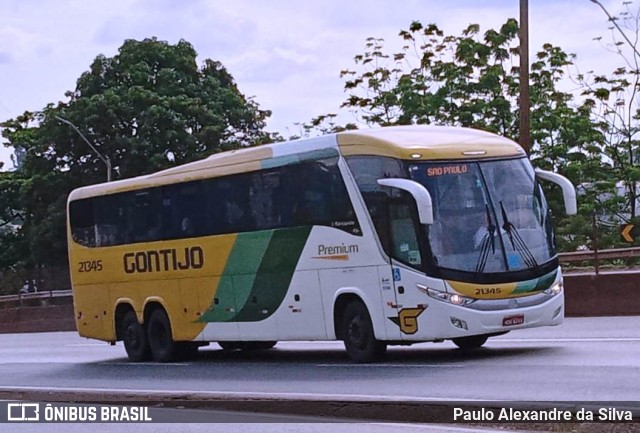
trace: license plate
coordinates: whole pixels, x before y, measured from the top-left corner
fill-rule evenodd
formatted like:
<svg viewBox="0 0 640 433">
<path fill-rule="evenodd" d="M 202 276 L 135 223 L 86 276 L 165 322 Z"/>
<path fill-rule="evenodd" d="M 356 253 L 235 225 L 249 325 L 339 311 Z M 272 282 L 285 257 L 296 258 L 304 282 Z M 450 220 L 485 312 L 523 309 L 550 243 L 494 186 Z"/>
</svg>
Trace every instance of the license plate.
<svg viewBox="0 0 640 433">
<path fill-rule="evenodd" d="M 512 316 L 508 316 L 503 318 L 502 326 L 510 326 L 519 325 L 524 323 L 524 315 L 516 315 Z"/>
</svg>

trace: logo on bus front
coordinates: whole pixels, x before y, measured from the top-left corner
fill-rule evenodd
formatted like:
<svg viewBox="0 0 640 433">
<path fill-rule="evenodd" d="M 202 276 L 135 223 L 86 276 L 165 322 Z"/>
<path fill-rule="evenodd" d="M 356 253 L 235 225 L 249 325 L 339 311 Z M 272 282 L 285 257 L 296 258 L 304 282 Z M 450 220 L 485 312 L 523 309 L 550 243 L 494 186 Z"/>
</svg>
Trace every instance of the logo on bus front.
<svg viewBox="0 0 640 433">
<path fill-rule="evenodd" d="M 388 317 L 391 321 L 400 327 L 401 332 L 408 335 L 415 334 L 418 330 L 418 321 L 417 319 L 423 312 L 428 306 L 419 306 L 415 308 L 404 308 L 398 312 L 398 317 Z"/>
</svg>

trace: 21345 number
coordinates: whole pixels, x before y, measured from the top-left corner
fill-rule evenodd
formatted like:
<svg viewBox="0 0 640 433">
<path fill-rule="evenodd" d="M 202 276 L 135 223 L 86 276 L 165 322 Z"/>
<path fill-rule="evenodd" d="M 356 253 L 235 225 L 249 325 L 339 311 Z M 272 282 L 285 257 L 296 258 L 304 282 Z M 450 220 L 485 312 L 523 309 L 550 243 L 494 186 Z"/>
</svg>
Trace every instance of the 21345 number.
<svg viewBox="0 0 640 433">
<path fill-rule="evenodd" d="M 102 260 L 94 260 L 92 261 L 85 261 L 79 262 L 79 272 L 97 272 L 102 271 L 103 267 L 102 262 Z"/>
</svg>

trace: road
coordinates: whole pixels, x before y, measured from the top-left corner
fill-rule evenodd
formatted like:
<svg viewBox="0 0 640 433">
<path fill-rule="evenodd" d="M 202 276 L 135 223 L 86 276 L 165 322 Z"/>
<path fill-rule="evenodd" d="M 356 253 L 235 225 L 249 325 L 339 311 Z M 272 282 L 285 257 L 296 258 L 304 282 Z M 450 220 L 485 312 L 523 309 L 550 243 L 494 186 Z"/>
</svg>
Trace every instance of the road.
<svg viewBox="0 0 640 433">
<path fill-rule="evenodd" d="M 281 342 L 271 351 L 255 354 L 222 351 L 214 344 L 202 350 L 197 360 L 172 364 L 128 363 L 122 347 L 111 347 L 101 342 L 80 338 L 74 333 L 0 334 L 0 389 L 10 387 L 35 387 L 137 390 L 177 392 L 268 394 L 374 398 L 509 400 L 640 400 L 640 389 L 632 378 L 640 379 L 640 317 L 618 317 L 614 318 L 569 318 L 560 327 L 525 330 L 490 339 L 485 348 L 473 353 L 461 353 L 449 342 L 437 344 L 428 343 L 407 347 L 391 347 L 385 362 L 361 365 L 349 363 L 340 342 Z"/>
<path fill-rule="evenodd" d="M 258 354 L 222 351 L 214 344 L 201 350 L 197 360 L 172 364 L 131 363 L 126 360 L 122 346 L 112 347 L 104 343 L 80 338 L 74 333 L 0 334 L 0 396 L 5 399 L 17 398 L 19 391 L 50 392 L 63 397 L 68 392 L 92 393 L 99 399 L 107 395 L 128 395 L 130 399 L 267 399 L 272 398 L 296 401 L 427 402 L 457 401 L 478 402 L 493 400 L 579 402 L 590 401 L 617 401 L 623 406 L 640 407 L 640 331 L 640 317 L 610 317 L 606 318 L 571 318 L 559 327 L 525 330 L 490 339 L 485 348 L 471 353 L 460 352 L 451 342 L 436 344 L 428 343 L 407 347 L 391 347 L 385 361 L 374 364 L 353 364 L 349 362 L 340 342 L 281 342 L 272 350 Z"/>
</svg>

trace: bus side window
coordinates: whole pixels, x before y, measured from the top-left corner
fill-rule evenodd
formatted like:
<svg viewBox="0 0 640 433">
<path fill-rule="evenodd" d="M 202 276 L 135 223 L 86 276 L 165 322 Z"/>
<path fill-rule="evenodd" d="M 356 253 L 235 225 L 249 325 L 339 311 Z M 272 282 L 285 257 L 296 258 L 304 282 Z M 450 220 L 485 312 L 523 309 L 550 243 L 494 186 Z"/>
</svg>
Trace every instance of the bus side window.
<svg viewBox="0 0 640 433">
<path fill-rule="evenodd" d="M 325 167 L 318 163 L 310 172 L 307 179 L 307 189 L 303 195 L 306 208 L 311 216 L 312 224 L 328 224 L 331 219 L 330 207 L 332 198 L 329 193 L 332 183 L 330 177 L 327 172 Z"/>
<path fill-rule="evenodd" d="M 83 246 L 92 247 L 96 245 L 94 207 L 94 199 L 85 199 L 71 202 L 69 206 L 71 231 L 73 240 Z"/>
<path fill-rule="evenodd" d="M 389 201 L 389 197 L 385 192 L 379 191 L 373 192 L 363 192 L 363 197 L 365 201 L 373 223 L 383 248 L 385 252 L 391 255 L 391 238 L 389 216 L 390 216 Z"/>
<path fill-rule="evenodd" d="M 321 225 L 338 228 L 353 234 L 361 234 L 360 228 L 343 180 L 337 165 L 337 159 L 327 159 L 309 163 L 305 163 L 294 166 L 291 174 L 292 180 L 295 184 L 293 195 L 295 202 L 293 206 L 293 224 L 298 225 Z"/>
<path fill-rule="evenodd" d="M 160 191 L 144 191 L 135 194 L 134 204 L 135 208 L 134 213 L 134 241 L 139 242 L 148 242 L 162 239 L 162 229 L 161 220 L 157 211 L 158 207 L 158 203 L 154 203 L 156 198 L 160 199 Z"/>
<path fill-rule="evenodd" d="M 252 231 L 256 229 L 255 220 L 251 214 L 250 201 L 251 186 L 250 188 L 251 174 L 241 174 L 218 180 L 221 193 L 221 198 L 220 205 L 224 214 L 223 224 L 225 227 L 225 233 L 232 233 Z"/>
<path fill-rule="evenodd" d="M 166 186 L 163 189 L 161 220 L 162 218 L 163 236 L 164 239 L 177 239 L 204 234 L 204 207 L 200 203 L 202 196 L 202 184 L 200 180 L 172 185 Z"/>
<path fill-rule="evenodd" d="M 295 192 L 296 183 L 292 177 L 292 169 L 288 166 L 278 168 L 279 185 L 273 190 L 272 198 L 276 222 L 276 227 L 290 227 L 294 226 L 294 212 L 296 205 L 296 190 Z"/>
<path fill-rule="evenodd" d="M 419 225 L 416 213 L 415 204 L 408 193 L 403 192 L 400 198 L 396 198 L 390 199 L 389 211 L 390 217 L 391 243 L 391 248 L 392 256 L 398 260 L 415 267 L 421 267 L 422 263 L 418 238 L 418 234 L 416 230 Z"/>
<path fill-rule="evenodd" d="M 280 177 L 277 171 L 271 170 L 263 172 L 257 172 L 252 175 L 252 180 L 250 200 L 251 215 L 255 221 L 256 229 L 260 230 L 276 228 L 279 222 L 276 213 L 275 196 L 275 192 L 280 185 Z"/>
</svg>

